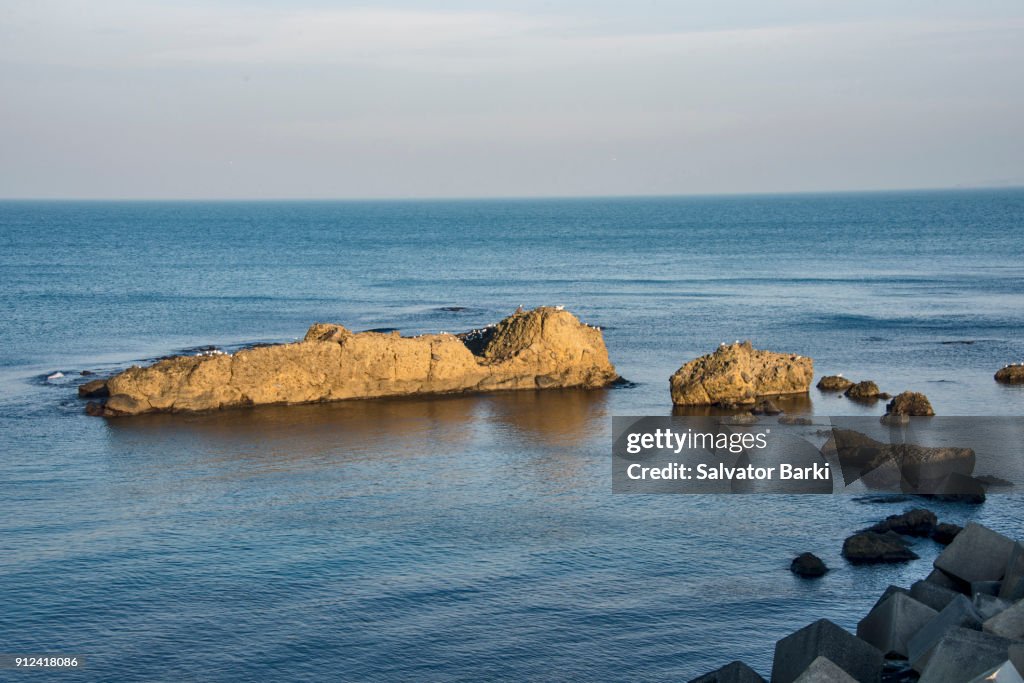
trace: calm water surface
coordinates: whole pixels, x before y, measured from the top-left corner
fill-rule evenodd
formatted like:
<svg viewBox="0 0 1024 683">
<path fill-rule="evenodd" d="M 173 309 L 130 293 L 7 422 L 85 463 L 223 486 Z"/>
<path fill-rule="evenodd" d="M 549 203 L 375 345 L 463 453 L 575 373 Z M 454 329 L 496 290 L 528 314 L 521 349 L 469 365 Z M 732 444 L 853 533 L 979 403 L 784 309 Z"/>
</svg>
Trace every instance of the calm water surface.
<svg viewBox="0 0 1024 683">
<path fill-rule="evenodd" d="M 838 554 L 845 534 L 912 503 L 847 496 L 612 496 L 608 460 L 611 415 L 670 413 L 667 378 L 682 362 L 737 338 L 814 357 L 817 373 L 876 379 L 885 391 L 924 390 L 942 415 L 1024 415 L 1024 389 L 996 385 L 993 371 L 1024 356 L 1024 191 L 673 199 L 351 203 L 0 203 L 0 596 L 0 650 L 84 654 L 90 667 L 60 680 L 522 680 L 681 680 L 740 657 L 767 674 L 775 640 L 821 616 L 852 629 L 887 583 L 907 584 L 925 575 L 936 550 L 929 540 L 916 544 L 923 560 L 902 567 L 852 568 Z M 354 329 L 393 327 L 405 333 L 464 330 L 498 320 L 519 305 L 562 304 L 603 328 L 614 363 L 635 386 L 596 392 L 562 391 L 347 403 L 107 421 L 85 417 L 73 390 L 82 369 L 103 372 L 185 348 L 295 339 L 314 321 L 338 321 Z M 1018 537 L 1024 499 L 1004 494 L 977 508 L 933 505 L 945 520 L 975 519 Z M 798 581 L 787 570 L 791 557 L 809 549 L 835 569 L 821 582 Z M 805 411 L 823 415 L 881 413 L 813 390 Z"/>
</svg>

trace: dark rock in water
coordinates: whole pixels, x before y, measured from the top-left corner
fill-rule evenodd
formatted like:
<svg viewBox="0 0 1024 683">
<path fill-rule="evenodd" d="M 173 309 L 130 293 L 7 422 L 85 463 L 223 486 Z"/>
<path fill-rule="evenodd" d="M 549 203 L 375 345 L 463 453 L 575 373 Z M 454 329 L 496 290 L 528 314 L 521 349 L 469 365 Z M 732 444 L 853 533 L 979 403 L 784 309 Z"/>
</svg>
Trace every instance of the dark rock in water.
<svg viewBox="0 0 1024 683">
<path fill-rule="evenodd" d="M 820 379 L 816 386 L 820 391 L 844 391 L 851 387 L 854 383 L 850 380 L 838 375 L 832 376 L 825 376 Z"/>
<path fill-rule="evenodd" d="M 970 681 L 1007 661 L 1009 649 L 1013 641 L 993 635 L 961 627 L 949 630 L 935 646 L 927 663 L 921 670 L 921 680 L 930 683 L 960 683 L 964 681 Z"/>
<path fill-rule="evenodd" d="M 891 394 L 890 394 L 886 392 L 882 392 L 877 395 L 877 398 L 885 400 L 892 398 Z"/>
<path fill-rule="evenodd" d="M 830 437 L 820 449 L 825 456 L 834 455 L 838 457 L 846 485 L 861 479 L 866 487 L 915 494 L 984 494 L 983 487 L 968 476 L 974 470 L 976 455 L 972 449 L 956 447 L 932 447 L 906 443 L 882 443 L 856 430 L 833 428 Z"/>
<path fill-rule="evenodd" d="M 987 488 L 1014 488 L 1014 483 L 1005 479 L 991 475 L 980 475 L 973 478 Z"/>
<path fill-rule="evenodd" d="M 464 312 L 470 310 L 466 307 L 460 306 L 443 306 L 438 309 L 439 311 L 450 312 Z"/>
<path fill-rule="evenodd" d="M 940 523 L 936 525 L 931 537 L 935 541 L 943 545 L 949 545 L 957 535 L 962 531 L 962 527 L 952 523 Z"/>
<path fill-rule="evenodd" d="M 82 370 L 80 373 L 81 376 L 89 376 L 94 374 L 92 371 L 88 370 Z"/>
<path fill-rule="evenodd" d="M 935 414 L 929 400 L 923 393 L 906 391 L 898 395 L 889 402 L 886 407 L 887 413 L 893 415 L 922 416 L 934 416 Z"/>
<path fill-rule="evenodd" d="M 902 514 L 889 516 L 883 521 L 872 526 L 867 530 L 879 533 L 890 531 L 903 535 L 926 537 L 931 535 L 937 524 L 937 519 L 935 514 L 929 510 L 922 508 L 916 508 Z"/>
<path fill-rule="evenodd" d="M 1007 366 L 996 372 L 994 377 L 997 382 L 1009 384 L 1015 384 L 1024 383 L 1024 364 L 1016 364 Z"/>
<path fill-rule="evenodd" d="M 896 563 L 919 559 L 918 555 L 909 548 L 899 535 L 891 532 L 883 533 L 864 531 L 849 537 L 844 541 L 842 553 L 847 560 L 856 564 Z"/>
<path fill-rule="evenodd" d="M 103 403 L 91 401 L 86 404 L 85 413 L 90 416 L 101 417 L 105 415 L 105 407 Z"/>
<path fill-rule="evenodd" d="M 765 680 L 752 669 L 744 663 L 740 661 L 734 661 L 714 671 L 691 680 L 689 683 L 765 683 Z"/>
<path fill-rule="evenodd" d="M 895 593 L 882 603 L 878 605 L 858 623 L 857 636 L 877 648 L 888 657 L 895 656 L 908 658 L 908 641 L 925 625 L 937 616 L 937 611 L 902 593 Z"/>
<path fill-rule="evenodd" d="M 778 424 L 789 425 L 795 425 L 806 426 L 813 425 L 813 421 L 811 418 L 790 416 L 782 416 L 778 418 Z"/>
<path fill-rule="evenodd" d="M 873 401 L 878 399 L 881 393 L 877 384 L 872 381 L 863 381 L 849 387 L 843 394 L 849 398 L 861 401 Z"/>
<path fill-rule="evenodd" d="M 781 414 L 783 411 L 772 401 L 769 399 L 761 402 L 754 407 L 751 411 L 754 414 L 762 414 L 772 416 Z"/>
<path fill-rule="evenodd" d="M 772 683 L 793 683 L 819 657 L 825 657 L 860 683 L 878 683 L 882 667 L 882 654 L 874 647 L 826 619 L 821 619 L 780 640 L 776 645 L 771 679 Z"/>
<path fill-rule="evenodd" d="M 97 379 L 84 383 L 78 387 L 78 395 L 82 398 L 100 398 L 109 396 L 109 392 L 107 386 L 107 382 L 101 379 Z"/>
<path fill-rule="evenodd" d="M 791 563 L 790 571 L 800 576 L 812 578 L 822 576 L 829 571 L 828 568 L 823 561 L 812 553 L 806 552 L 796 557 Z"/>
<path fill-rule="evenodd" d="M 1015 546 L 1015 542 L 1005 536 L 974 522 L 967 525 L 935 560 L 934 566 L 947 574 L 968 584 L 975 581 L 1002 580 Z"/>
</svg>

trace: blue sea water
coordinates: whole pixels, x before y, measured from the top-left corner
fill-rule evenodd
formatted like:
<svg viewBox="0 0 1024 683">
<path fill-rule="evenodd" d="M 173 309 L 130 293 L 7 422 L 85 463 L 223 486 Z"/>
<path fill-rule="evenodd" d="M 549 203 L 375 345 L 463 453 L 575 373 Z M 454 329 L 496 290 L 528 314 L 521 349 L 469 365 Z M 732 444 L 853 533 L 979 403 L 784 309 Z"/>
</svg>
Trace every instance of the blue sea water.
<svg viewBox="0 0 1024 683">
<path fill-rule="evenodd" d="M 899 567 L 851 567 L 839 555 L 846 534 L 914 503 L 852 496 L 613 496 L 609 464 L 611 415 L 670 414 L 667 378 L 683 362 L 737 338 L 815 358 L 817 373 L 876 379 L 885 391 L 923 390 L 941 415 L 1024 415 L 1024 389 L 995 384 L 994 370 L 1024 357 L 1024 190 L 761 197 L 376 202 L 0 202 L 0 653 L 70 653 L 87 658 L 87 669 L 51 676 L 60 680 L 684 680 L 738 658 L 768 674 L 775 640 L 822 616 L 852 630 L 885 586 L 923 578 L 937 549 L 930 540 L 916 542 L 923 559 Z M 561 304 L 604 329 L 612 360 L 632 385 L 605 391 L 553 391 L 250 409 L 213 414 L 105 420 L 85 416 L 74 392 L 82 370 L 104 373 L 174 351 L 295 339 L 314 321 L 337 321 L 355 329 L 396 328 L 405 333 L 465 330 L 498 320 L 520 305 Z M 1024 499 L 994 494 L 983 506 L 931 505 L 947 521 L 974 519 L 1019 537 Z M 822 581 L 806 582 L 788 573 L 789 560 L 802 550 L 816 552 L 834 569 Z M 814 390 L 807 411 L 825 416 L 881 413 Z M 0 681 L 28 678 L 19 672 L 0 671 Z"/>
</svg>

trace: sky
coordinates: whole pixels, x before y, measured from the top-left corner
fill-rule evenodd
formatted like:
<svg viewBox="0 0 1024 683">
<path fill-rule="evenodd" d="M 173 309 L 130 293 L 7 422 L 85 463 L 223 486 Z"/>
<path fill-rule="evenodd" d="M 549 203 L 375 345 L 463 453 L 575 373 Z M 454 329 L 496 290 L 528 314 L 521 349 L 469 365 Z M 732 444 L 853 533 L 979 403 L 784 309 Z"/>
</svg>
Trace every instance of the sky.
<svg viewBox="0 0 1024 683">
<path fill-rule="evenodd" d="M 1024 4 L 1017 0 L 888 0 L 550 1 L 394 2 L 119 0 L 0 0 L 0 198 L 376 198 L 651 195 L 867 190 L 1024 185 Z"/>
</svg>

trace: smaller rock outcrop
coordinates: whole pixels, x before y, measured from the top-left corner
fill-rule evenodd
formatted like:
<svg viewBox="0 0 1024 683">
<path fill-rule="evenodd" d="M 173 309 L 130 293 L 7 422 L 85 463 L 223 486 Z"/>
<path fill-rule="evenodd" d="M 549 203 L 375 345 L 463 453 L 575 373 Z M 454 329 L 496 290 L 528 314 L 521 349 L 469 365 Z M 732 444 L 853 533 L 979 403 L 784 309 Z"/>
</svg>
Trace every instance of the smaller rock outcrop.
<svg viewBox="0 0 1024 683">
<path fill-rule="evenodd" d="M 754 349 L 750 341 L 721 346 L 712 353 L 686 363 L 670 379 L 670 389 L 673 403 L 677 405 L 707 405 L 730 406 L 755 404 L 758 398 L 807 393 L 813 376 L 813 360 L 803 356 Z"/>
<path fill-rule="evenodd" d="M 921 537 L 929 537 L 934 531 L 937 525 L 936 515 L 932 511 L 922 508 L 916 508 L 901 514 L 889 516 L 884 520 L 870 527 L 868 531 L 879 533 L 885 533 L 891 531 L 898 534 Z"/>
<path fill-rule="evenodd" d="M 792 560 L 790 567 L 790 571 L 799 576 L 810 578 L 814 578 L 822 576 L 829 571 L 825 563 L 815 555 L 806 551 Z"/>
<path fill-rule="evenodd" d="M 897 395 L 887 404 L 886 408 L 887 414 L 891 415 L 920 416 L 934 416 L 935 414 L 929 400 L 923 393 L 906 391 Z"/>
<path fill-rule="evenodd" d="M 892 532 L 878 533 L 871 531 L 863 531 L 848 537 L 844 542 L 842 552 L 844 557 L 852 563 L 857 564 L 898 563 L 918 559 L 918 555 L 912 551 L 898 534 Z"/>
<path fill-rule="evenodd" d="M 843 395 L 849 398 L 861 401 L 873 401 L 879 399 L 882 394 L 877 384 L 872 381 L 868 380 L 859 382 L 847 388 Z"/>
<path fill-rule="evenodd" d="M 106 380 L 98 379 L 84 383 L 78 387 L 78 395 L 82 398 L 100 398 L 108 396 L 109 394 Z"/>
<path fill-rule="evenodd" d="M 997 382 L 1009 384 L 1017 384 L 1024 383 L 1024 363 L 1008 365 L 996 372 L 994 377 Z"/>
<path fill-rule="evenodd" d="M 854 382 L 839 375 L 829 375 L 821 378 L 815 387 L 822 391 L 836 392 L 844 391 L 853 386 Z"/>
</svg>

